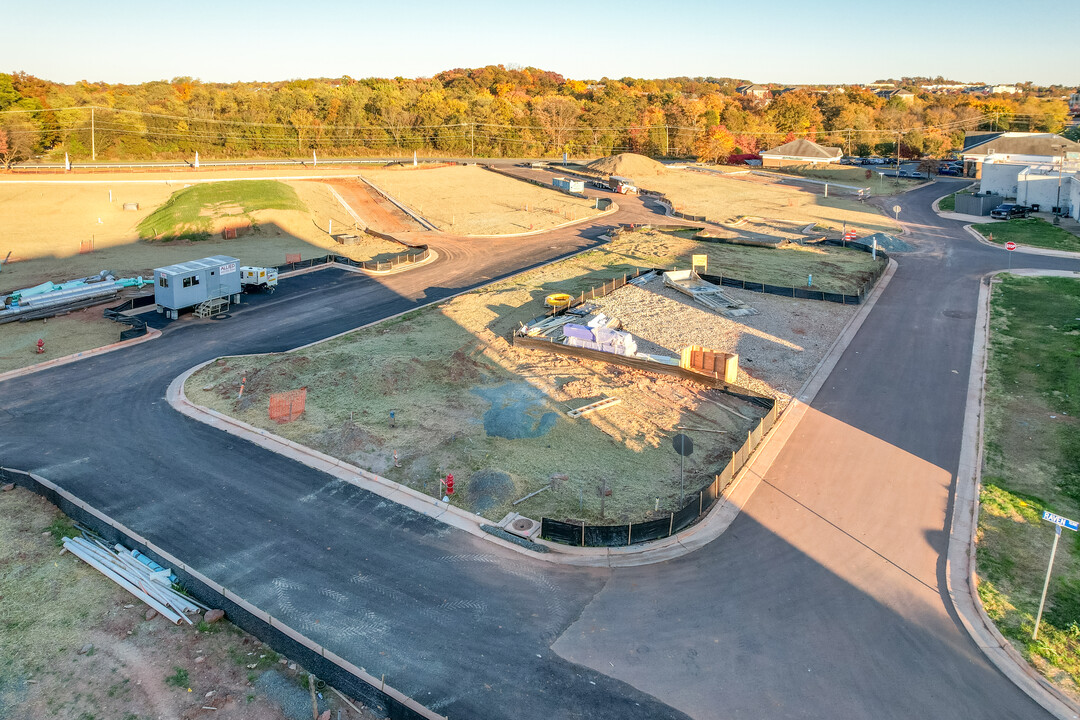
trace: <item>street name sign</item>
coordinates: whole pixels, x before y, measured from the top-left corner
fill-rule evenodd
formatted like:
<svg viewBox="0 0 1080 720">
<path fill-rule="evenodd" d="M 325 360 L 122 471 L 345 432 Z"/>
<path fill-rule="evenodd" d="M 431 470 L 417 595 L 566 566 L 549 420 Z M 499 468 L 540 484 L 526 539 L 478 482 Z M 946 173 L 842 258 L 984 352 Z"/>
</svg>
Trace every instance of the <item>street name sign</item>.
<svg viewBox="0 0 1080 720">
<path fill-rule="evenodd" d="M 1080 522 L 1068 519 L 1045 510 L 1042 515 L 1042 519 L 1053 523 L 1061 527 L 1074 531 L 1080 531 Z"/>
</svg>

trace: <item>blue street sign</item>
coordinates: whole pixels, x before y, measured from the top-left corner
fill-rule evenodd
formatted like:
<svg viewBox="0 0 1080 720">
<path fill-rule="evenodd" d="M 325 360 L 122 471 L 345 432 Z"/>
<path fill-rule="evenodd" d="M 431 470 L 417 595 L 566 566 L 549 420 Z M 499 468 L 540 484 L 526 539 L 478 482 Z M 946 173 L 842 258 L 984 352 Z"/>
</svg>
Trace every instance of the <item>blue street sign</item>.
<svg viewBox="0 0 1080 720">
<path fill-rule="evenodd" d="M 1080 531 L 1080 522 L 1074 521 L 1055 514 L 1045 510 L 1042 515 L 1042 519 L 1049 521 L 1061 527 L 1074 531 Z"/>
</svg>

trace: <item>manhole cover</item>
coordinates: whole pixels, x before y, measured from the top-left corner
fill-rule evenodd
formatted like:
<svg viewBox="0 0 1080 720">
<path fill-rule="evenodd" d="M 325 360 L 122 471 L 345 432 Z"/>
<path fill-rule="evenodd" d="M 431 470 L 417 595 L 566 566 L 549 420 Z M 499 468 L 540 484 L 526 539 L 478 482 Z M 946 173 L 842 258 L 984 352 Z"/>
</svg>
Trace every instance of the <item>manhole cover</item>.
<svg viewBox="0 0 1080 720">
<path fill-rule="evenodd" d="M 524 532 L 529 530 L 534 524 L 532 520 L 525 518 L 519 518 L 512 523 L 512 528 L 520 532 Z"/>
</svg>

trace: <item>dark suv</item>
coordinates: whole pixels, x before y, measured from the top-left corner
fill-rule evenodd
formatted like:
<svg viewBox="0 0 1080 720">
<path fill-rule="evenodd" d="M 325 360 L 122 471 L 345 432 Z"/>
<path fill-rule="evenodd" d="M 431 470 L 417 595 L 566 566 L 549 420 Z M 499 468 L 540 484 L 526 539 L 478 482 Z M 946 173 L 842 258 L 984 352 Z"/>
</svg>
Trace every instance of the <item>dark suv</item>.
<svg viewBox="0 0 1080 720">
<path fill-rule="evenodd" d="M 1026 218 L 1031 211 L 1030 207 L 1011 203 L 1005 203 L 994 208 L 990 213 L 990 217 L 996 219 L 1008 220 L 1014 218 Z"/>
</svg>

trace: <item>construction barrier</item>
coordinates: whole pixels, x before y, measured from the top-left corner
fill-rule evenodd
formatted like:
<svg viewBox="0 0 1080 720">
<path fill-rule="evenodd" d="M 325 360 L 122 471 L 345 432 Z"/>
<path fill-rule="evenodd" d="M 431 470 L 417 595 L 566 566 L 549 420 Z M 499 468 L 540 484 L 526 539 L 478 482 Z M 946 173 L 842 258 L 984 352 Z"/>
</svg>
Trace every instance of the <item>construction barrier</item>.
<svg viewBox="0 0 1080 720">
<path fill-rule="evenodd" d="M 294 421 L 302 415 L 306 406 L 307 387 L 303 387 L 295 390 L 272 394 L 269 403 L 269 418 L 280 424 Z"/>
<path fill-rule="evenodd" d="M 400 720 L 445 720 L 444 716 L 428 709 L 393 688 L 384 676 L 381 680 L 346 660 L 202 574 L 115 520 L 44 478 L 27 472 L 0 467 L 0 481 L 14 483 L 47 499 L 73 520 L 102 536 L 110 544 L 120 543 L 145 555 L 160 565 L 171 569 L 186 592 L 204 605 L 224 610 L 229 621 L 257 638 L 275 651 L 293 660 L 320 679 L 367 705 L 377 716 Z"/>
<path fill-rule="evenodd" d="M 430 255 L 430 251 L 426 245 L 420 246 L 409 246 L 410 250 L 383 260 L 359 261 L 340 255 L 330 255 L 302 260 L 297 256 L 287 255 L 298 259 L 276 267 L 279 273 L 283 273 L 328 264 L 339 264 L 376 272 L 392 270 L 402 265 L 416 263 L 427 259 Z"/>
<path fill-rule="evenodd" d="M 579 522 L 563 522 L 544 517 L 541 521 L 540 537 L 551 542 L 586 547 L 617 547 L 641 543 L 668 537 L 677 533 L 696 522 L 708 512 L 722 496 L 723 492 L 749 459 L 753 451 L 775 424 L 777 417 L 777 410 L 773 401 L 769 400 L 769 410 L 747 434 L 747 439 L 709 484 L 689 496 L 689 501 L 681 508 L 668 514 L 664 517 L 636 523 L 597 526 Z"/>
</svg>

